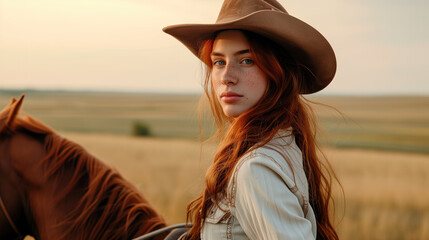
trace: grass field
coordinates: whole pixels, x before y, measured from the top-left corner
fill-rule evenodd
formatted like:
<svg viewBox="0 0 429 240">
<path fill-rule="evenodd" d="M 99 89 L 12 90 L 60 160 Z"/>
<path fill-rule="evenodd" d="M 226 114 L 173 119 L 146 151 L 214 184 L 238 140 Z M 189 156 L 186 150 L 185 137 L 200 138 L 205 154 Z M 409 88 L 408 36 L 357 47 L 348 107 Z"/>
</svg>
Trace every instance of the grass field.
<svg viewBox="0 0 429 240">
<path fill-rule="evenodd" d="M 337 108 L 343 116 L 331 108 L 317 105 L 315 107 L 323 132 L 321 140 L 325 143 L 324 150 L 336 172 L 345 192 L 345 202 L 336 188 L 337 226 L 341 239 L 429 239 L 429 159 L 429 97 L 324 97 L 319 96 L 310 99 Z M 101 93 L 58 93 L 28 92 L 24 104 L 24 111 L 45 122 L 67 137 L 79 143 L 101 159 L 115 167 L 128 179 L 137 185 L 171 224 L 184 221 L 186 204 L 201 191 L 205 171 L 215 150 L 213 144 L 202 145 L 196 140 L 199 134 L 197 109 L 198 96 L 190 95 L 164 95 Z M 155 136 L 150 138 L 130 137 L 133 121 L 147 122 L 151 127 Z M 0 105 L 6 105 L 10 100 L 11 96 L 18 97 L 18 93 L 0 92 Z M 207 120 L 203 123 L 209 126 L 211 121 Z"/>
<path fill-rule="evenodd" d="M 199 135 L 198 115 L 197 111 L 199 95 L 179 95 L 123 93 L 89 93 L 67 92 L 41 92 L 27 91 L 24 107 L 24 111 L 42 120 L 57 130 L 70 132 L 93 133 L 104 133 L 126 135 L 131 135 L 133 123 L 137 121 L 148 123 L 155 137 L 172 138 L 183 138 L 196 139 Z M 339 110 L 340 114 L 332 108 L 321 105 L 314 105 L 322 129 L 324 133 L 320 142 L 333 147 L 342 148 L 360 148 L 421 153 L 429 154 L 429 96 L 425 97 L 345 97 L 319 96 L 310 98 L 310 100 L 334 107 Z M 22 92 L 0 91 L 0 106 L 8 103 L 11 97 L 18 97 Z M 212 124 L 209 118 L 204 120 L 204 127 L 205 133 L 209 134 Z"/>
<path fill-rule="evenodd" d="M 405 96 L 393 96 L 389 97 L 328 97 L 316 98 L 315 101 L 332 106 L 338 109 L 345 116 L 343 118 L 330 109 L 325 107 L 316 107 L 321 125 L 328 135 L 330 146 L 346 148 L 366 148 L 384 150 L 397 151 L 416 152 L 429 154 L 429 97 Z"/>
<path fill-rule="evenodd" d="M 389 240 L 410 239 L 429 239 L 429 192 L 426 188 L 429 184 L 429 159 L 428 155 L 367 150 L 324 148 L 326 153 L 344 189 L 345 195 L 345 204 L 341 194 L 335 193 L 336 203 L 337 226 L 341 239 L 360 240 L 384 239 Z M 128 179 L 137 185 L 171 224 L 185 221 L 185 210 L 187 203 L 195 197 L 201 190 L 205 172 L 215 147 L 211 144 L 202 145 L 196 141 L 183 139 L 170 139 L 136 138 L 126 136 L 73 133 L 63 133 L 69 138 L 81 144 L 98 157 L 116 168 Z"/>
</svg>

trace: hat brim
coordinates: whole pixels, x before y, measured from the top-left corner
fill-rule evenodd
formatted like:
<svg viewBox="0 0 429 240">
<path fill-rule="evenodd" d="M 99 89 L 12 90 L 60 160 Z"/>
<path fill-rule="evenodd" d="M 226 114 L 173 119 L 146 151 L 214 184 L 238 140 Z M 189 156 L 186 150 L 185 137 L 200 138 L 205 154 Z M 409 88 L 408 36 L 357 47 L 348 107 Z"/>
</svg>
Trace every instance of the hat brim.
<svg viewBox="0 0 429 240">
<path fill-rule="evenodd" d="M 306 23 L 290 15 L 274 11 L 262 10 L 233 21 L 221 23 L 209 24 L 182 24 L 163 27 L 163 31 L 173 36 L 181 42 L 194 54 L 198 57 L 201 44 L 206 40 L 212 38 L 214 33 L 218 31 L 230 29 L 239 29 L 251 31 L 266 37 L 274 41 L 286 49 L 294 57 L 311 71 L 302 87 L 300 93 L 305 94 L 314 93 L 319 91 L 326 87 L 332 80 L 336 71 L 336 60 L 334 51 L 328 41 L 315 29 Z"/>
</svg>

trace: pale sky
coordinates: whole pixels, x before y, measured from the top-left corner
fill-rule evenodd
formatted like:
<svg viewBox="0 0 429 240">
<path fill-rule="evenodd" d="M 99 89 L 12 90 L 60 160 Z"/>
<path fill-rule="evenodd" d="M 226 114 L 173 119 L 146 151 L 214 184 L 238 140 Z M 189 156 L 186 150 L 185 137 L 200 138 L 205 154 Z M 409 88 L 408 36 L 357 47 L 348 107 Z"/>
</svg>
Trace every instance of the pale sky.
<svg viewBox="0 0 429 240">
<path fill-rule="evenodd" d="M 196 92 L 201 90 L 201 63 L 181 43 L 161 31 L 164 26 L 182 23 L 214 23 L 223 0 L 4 0 L 0 0 L 0 89 L 23 88 L 81 90 L 155 91 L 162 92 Z M 328 94 L 429 94 L 429 1 L 425 0 L 329 0 L 321 1 L 299 0 L 279 0 L 289 13 L 318 29 L 331 43 L 337 56 L 338 70 L 333 82 L 322 92 Z"/>
</svg>

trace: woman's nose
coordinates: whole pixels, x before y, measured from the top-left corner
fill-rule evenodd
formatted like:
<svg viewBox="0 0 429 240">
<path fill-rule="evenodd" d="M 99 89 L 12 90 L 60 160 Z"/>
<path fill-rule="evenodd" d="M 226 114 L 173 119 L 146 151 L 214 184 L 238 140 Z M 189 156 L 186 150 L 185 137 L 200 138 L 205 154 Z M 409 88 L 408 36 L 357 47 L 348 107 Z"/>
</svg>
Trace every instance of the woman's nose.
<svg viewBox="0 0 429 240">
<path fill-rule="evenodd" d="M 234 65 L 232 64 L 226 64 L 224 68 L 224 72 L 223 72 L 221 80 L 222 84 L 229 85 L 233 85 L 237 84 L 238 80 L 237 71 Z"/>
</svg>

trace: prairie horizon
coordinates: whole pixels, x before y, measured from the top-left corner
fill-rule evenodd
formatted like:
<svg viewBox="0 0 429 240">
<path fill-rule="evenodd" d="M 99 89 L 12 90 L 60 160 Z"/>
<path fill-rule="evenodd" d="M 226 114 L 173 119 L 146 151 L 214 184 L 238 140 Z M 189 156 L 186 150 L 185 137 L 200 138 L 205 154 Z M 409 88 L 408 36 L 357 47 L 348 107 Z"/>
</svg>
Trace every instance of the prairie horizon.
<svg viewBox="0 0 429 240">
<path fill-rule="evenodd" d="M 43 121 L 57 130 L 71 132 L 131 135 L 133 123 L 141 123 L 149 126 L 153 137 L 162 138 L 182 138 L 195 139 L 199 138 L 200 131 L 198 107 L 201 94 L 168 93 L 68 91 L 0 90 L 0 102 L 4 107 L 12 97 L 18 98 L 22 93 L 26 94 L 23 111 Z M 429 96 L 390 96 L 355 96 L 321 95 L 305 96 L 310 102 L 318 119 L 321 131 L 319 138 L 322 145 L 339 148 L 358 148 L 388 151 L 409 152 L 429 154 Z M 208 137 L 213 131 L 213 123 L 210 114 L 203 114 L 202 122 L 203 138 Z"/>
</svg>

